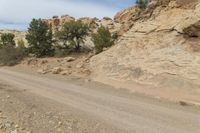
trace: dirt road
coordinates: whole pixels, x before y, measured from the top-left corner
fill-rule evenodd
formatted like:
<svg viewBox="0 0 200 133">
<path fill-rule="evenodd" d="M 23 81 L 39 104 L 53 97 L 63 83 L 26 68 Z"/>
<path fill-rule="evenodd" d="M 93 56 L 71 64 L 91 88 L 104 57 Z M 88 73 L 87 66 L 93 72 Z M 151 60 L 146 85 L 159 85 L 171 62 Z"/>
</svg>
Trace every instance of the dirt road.
<svg viewBox="0 0 200 133">
<path fill-rule="evenodd" d="M 17 94 L 19 99 L 30 102 L 31 94 L 35 96 L 35 101 L 39 100 L 38 104 L 43 104 L 43 110 L 45 110 L 45 106 L 49 105 L 55 112 L 59 112 L 60 107 L 67 112 L 70 116 L 80 117 L 81 120 L 87 120 L 79 123 L 83 122 L 84 128 L 88 126 L 88 130 L 79 126 L 77 131 L 73 130 L 72 132 L 86 132 L 95 133 L 99 132 L 112 133 L 122 132 L 135 133 L 200 133 L 200 108 L 196 107 L 182 106 L 168 102 L 160 101 L 145 97 L 122 90 L 117 90 L 109 86 L 106 86 L 99 83 L 91 82 L 85 82 L 65 79 L 46 75 L 46 76 L 39 75 L 5 68 L 0 68 L 0 80 L 5 84 L 12 86 L 18 90 L 24 90 L 23 95 Z M 37 133 L 42 131 L 42 129 L 37 129 Z M 46 108 L 47 113 L 51 108 Z M 67 131 L 60 131 L 64 133 Z M 65 115 L 61 118 L 64 119 Z M 46 100 L 42 100 L 43 97 Z"/>
</svg>

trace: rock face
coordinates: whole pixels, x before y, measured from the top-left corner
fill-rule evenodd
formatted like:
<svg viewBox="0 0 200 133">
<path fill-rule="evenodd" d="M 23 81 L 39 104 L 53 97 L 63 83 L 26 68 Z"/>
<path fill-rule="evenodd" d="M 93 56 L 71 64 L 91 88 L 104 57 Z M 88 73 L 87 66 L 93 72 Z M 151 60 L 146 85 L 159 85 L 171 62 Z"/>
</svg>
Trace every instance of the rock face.
<svg viewBox="0 0 200 133">
<path fill-rule="evenodd" d="M 76 19 L 68 15 L 64 15 L 60 17 L 58 16 L 54 16 L 50 19 L 44 19 L 42 20 L 46 22 L 51 25 L 52 25 L 52 28 L 54 32 L 55 32 L 61 29 L 61 28 L 63 24 L 68 22 L 73 21 Z"/>
<path fill-rule="evenodd" d="M 120 12 L 115 15 L 114 18 L 115 23 L 117 23 L 121 24 L 120 27 L 119 31 L 119 35 L 123 35 L 126 32 L 133 26 L 134 20 L 134 19 L 138 19 L 137 18 L 139 14 L 138 14 L 140 10 L 140 9 L 135 6 L 133 7 L 131 7 Z"/>
<path fill-rule="evenodd" d="M 159 86 L 181 88 L 196 88 L 199 92 L 200 84 L 200 3 L 196 0 L 157 0 L 159 1 L 152 0 L 146 10 L 140 11 L 140 15 L 137 15 L 135 8 L 130 8 L 117 14 L 114 20 L 125 24 L 128 23 L 132 23 L 131 27 L 119 40 L 115 46 L 104 52 L 92 58 L 90 64 L 92 71 L 92 76 L 98 80 L 103 79 L 114 80 L 124 82 L 122 81 L 138 82 L 144 84 L 150 84 L 155 86 Z M 129 11 L 133 13 L 131 18 L 131 14 Z M 137 19 L 133 19 L 136 15 Z"/>
<path fill-rule="evenodd" d="M 96 29 L 98 27 L 98 23 L 96 22 L 100 21 L 96 18 L 82 17 L 84 18 L 77 19 L 79 20 L 83 23 L 89 26 L 93 29 Z"/>
</svg>

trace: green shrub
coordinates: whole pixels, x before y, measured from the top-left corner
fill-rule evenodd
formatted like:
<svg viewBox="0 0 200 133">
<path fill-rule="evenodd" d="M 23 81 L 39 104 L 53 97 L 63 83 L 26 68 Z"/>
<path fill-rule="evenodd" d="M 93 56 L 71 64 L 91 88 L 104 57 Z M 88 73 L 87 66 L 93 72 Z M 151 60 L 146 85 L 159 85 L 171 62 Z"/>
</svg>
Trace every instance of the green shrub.
<svg viewBox="0 0 200 133">
<path fill-rule="evenodd" d="M 1 47 L 9 45 L 15 46 L 15 40 L 14 42 L 15 35 L 11 33 L 5 33 L 1 35 L 1 44 L 0 45 Z"/>
<path fill-rule="evenodd" d="M 50 56 L 54 54 L 54 51 L 52 43 L 53 43 L 53 37 L 52 30 L 51 26 L 50 26 L 45 22 L 40 19 L 36 20 L 37 19 L 33 19 L 28 29 L 28 35 L 27 33 L 26 38 L 29 44 L 28 51 L 28 52 L 37 56 L 37 57 Z"/>
<path fill-rule="evenodd" d="M 16 48 L 10 45 L 6 45 L 8 46 L 3 46 L 0 50 L 0 63 L 1 65 L 5 65 L 9 66 L 16 65 L 18 63 L 24 58 L 25 54 L 23 50 L 19 48 Z"/>
<path fill-rule="evenodd" d="M 88 34 L 89 30 L 89 27 L 81 22 L 82 21 L 72 21 L 65 23 L 63 26 L 61 31 L 57 33 L 57 36 L 59 40 L 63 42 L 63 48 L 67 49 L 71 49 L 72 48 L 76 50 L 76 51 L 80 51 L 81 45 L 81 43 L 84 43 L 85 39 Z"/>
<path fill-rule="evenodd" d="M 149 2 L 149 0 L 136 0 L 136 4 L 140 7 L 138 8 L 145 9 L 146 8 Z"/>
<path fill-rule="evenodd" d="M 92 35 L 92 40 L 95 46 L 95 49 L 97 54 L 103 51 L 104 48 L 107 48 L 113 45 L 114 44 L 114 40 L 109 30 L 107 30 L 109 29 L 102 26 L 98 29 L 97 33 Z"/>
</svg>

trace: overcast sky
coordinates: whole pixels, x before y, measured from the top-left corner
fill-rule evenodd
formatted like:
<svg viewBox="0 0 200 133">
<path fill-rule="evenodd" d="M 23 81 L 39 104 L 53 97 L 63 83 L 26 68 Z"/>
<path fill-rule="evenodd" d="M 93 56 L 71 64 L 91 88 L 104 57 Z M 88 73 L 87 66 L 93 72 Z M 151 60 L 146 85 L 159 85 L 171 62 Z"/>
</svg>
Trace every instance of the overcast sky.
<svg viewBox="0 0 200 133">
<path fill-rule="evenodd" d="M 101 18 L 105 16 L 113 17 L 115 13 L 121 10 L 134 4 L 134 0 L 0 0 L 0 29 L 6 28 L 9 29 L 16 29 L 23 30 L 25 29 L 32 18 L 49 18 L 55 15 L 61 16 L 67 14 L 73 16 L 77 18 L 86 16 L 91 17 L 96 17 Z"/>
</svg>

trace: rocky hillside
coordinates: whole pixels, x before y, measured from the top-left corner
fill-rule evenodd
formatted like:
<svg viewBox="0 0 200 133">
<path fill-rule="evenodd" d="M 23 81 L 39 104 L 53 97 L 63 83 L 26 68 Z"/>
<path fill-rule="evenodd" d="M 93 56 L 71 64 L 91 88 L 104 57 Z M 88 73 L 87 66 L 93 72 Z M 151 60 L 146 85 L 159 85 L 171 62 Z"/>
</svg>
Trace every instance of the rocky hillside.
<svg viewBox="0 0 200 133">
<path fill-rule="evenodd" d="M 179 88 L 194 89 L 195 91 L 199 91 L 200 85 L 200 2 L 197 0 L 151 0 L 146 10 L 140 10 L 136 7 L 132 7 L 121 12 L 116 15 L 115 21 L 122 23 L 126 30 L 128 30 L 119 40 L 115 46 L 104 52 L 92 58 L 90 64 L 93 73 L 92 77 L 99 81 L 106 80 L 114 80 L 121 83 L 125 81 L 136 82 L 144 84 L 150 84 L 158 87 L 160 86 L 170 88 Z"/>
</svg>

